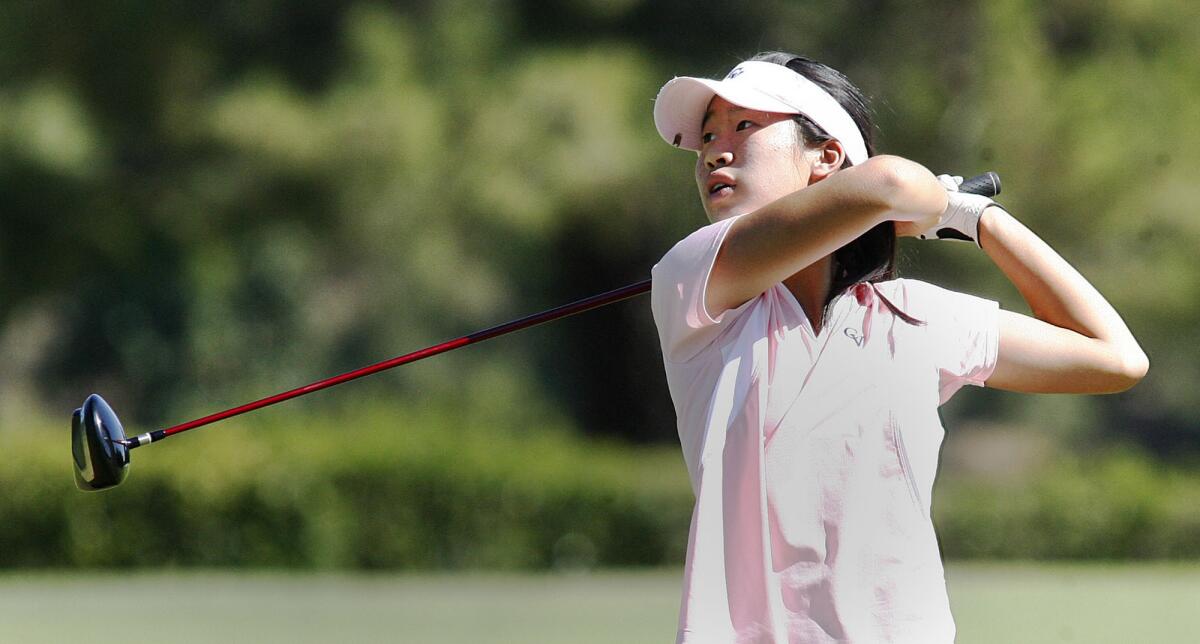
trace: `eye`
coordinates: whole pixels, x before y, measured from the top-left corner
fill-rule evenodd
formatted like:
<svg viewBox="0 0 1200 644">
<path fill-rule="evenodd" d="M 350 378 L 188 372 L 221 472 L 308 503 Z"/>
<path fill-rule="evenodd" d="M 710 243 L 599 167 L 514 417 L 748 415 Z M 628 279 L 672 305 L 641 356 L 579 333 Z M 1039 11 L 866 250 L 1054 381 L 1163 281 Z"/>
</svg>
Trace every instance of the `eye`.
<svg viewBox="0 0 1200 644">
<path fill-rule="evenodd" d="M 712 132 L 707 132 L 702 134 L 702 143 L 706 144 L 714 140 L 715 136 Z"/>
<path fill-rule="evenodd" d="M 735 129 L 739 131 L 747 128 L 755 124 L 748 120 L 741 120 L 737 125 Z"/>
</svg>

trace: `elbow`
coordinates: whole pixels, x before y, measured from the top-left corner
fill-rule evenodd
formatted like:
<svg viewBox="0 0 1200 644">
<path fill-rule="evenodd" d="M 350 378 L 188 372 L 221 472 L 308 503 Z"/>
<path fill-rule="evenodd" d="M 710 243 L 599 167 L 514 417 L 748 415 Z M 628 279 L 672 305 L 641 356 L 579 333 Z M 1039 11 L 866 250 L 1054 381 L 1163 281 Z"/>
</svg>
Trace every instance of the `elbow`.
<svg viewBox="0 0 1200 644">
<path fill-rule="evenodd" d="M 885 155 L 869 158 L 861 167 L 871 172 L 871 184 L 876 187 L 879 204 L 888 211 L 930 215 L 936 215 L 945 210 L 947 202 L 946 192 L 937 179 L 928 169 L 919 164 L 900 157 Z"/>
<path fill-rule="evenodd" d="M 1122 377 L 1124 378 L 1127 384 L 1123 390 L 1131 388 L 1143 379 L 1148 372 L 1149 366 L 1148 356 L 1138 347 L 1123 361 Z"/>
<path fill-rule="evenodd" d="M 1119 357 L 1109 376 L 1111 386 L 1108 393 L 1120 393 L 1130 389 L 1141 381 L 1147 373 L 1149 368 L 1149 360 L 1145 353 L 1138 347 L 1134 347 Z"/>
</svg>

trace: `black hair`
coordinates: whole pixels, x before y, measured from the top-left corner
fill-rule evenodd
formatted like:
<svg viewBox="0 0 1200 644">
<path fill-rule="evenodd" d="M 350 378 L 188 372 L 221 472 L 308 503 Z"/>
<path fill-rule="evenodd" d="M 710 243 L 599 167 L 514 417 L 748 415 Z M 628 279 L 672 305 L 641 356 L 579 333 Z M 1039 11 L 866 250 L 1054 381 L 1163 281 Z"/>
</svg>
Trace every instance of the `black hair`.
<svg viewBox="0 0 1200 644">
<path fill-rule="evenodd" d="M 826 305 L 837 295 L 854 284 L 861 282 L 875 282 L 893 279 L 896 274 L 896 239 L 894 222 L 889 221 L 877 225 L 833 254 L 832 282 Z M 805 57 L 783 52 L 772 51 L 758 54 L 749 59 L 782 65 L 803 76 L 829 93 L 850 115 L 862 135 L 868 156 L 876 155 L 874 140 L 875 130 L 868 101 L 863 93 L 844 74 L 829 66 Z M 801 144 L 807 146 L 818 145 L 833 138 L 805 115 L 794 115 Z M 843 168 L 853 165 L 848 157 L 843 164 Z"/>
</svg>

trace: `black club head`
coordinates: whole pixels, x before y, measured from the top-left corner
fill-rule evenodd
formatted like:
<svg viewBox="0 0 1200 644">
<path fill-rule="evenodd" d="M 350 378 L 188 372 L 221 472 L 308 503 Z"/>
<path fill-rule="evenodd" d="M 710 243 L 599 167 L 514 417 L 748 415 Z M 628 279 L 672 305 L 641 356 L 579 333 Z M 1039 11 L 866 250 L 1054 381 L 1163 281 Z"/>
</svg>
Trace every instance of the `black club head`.
<svg viewBox="0 0 1200 644">
<path fill-rule="evenodd" d="M 110 406 L 98 394 L 92 394 L 85 401 L 82 407 L 74 411 L 72 418 L 72 452 L 76 484 L 81 490 L 90 491 L 102 490 L 120 484 L 127 474 L 130 458 L 122 425 Z"/>
</svg>

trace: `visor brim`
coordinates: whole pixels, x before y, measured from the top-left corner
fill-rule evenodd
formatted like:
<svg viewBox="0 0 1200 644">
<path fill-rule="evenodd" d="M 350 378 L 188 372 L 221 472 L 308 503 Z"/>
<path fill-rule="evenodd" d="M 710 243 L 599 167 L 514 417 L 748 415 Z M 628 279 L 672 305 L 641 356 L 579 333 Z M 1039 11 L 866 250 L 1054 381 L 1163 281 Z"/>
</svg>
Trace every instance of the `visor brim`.
<svg viewBox="0 0 1200 644">
<path fill-rule="evenodd" d="M 701 129 L 708 106 L 715 96 L 720 96 L 729 102 L 744 108 L 774 113 L 793 114 L 799 113 L 794 107 L 745 84 L 692 77 L 676 77 L 663 86 L 655 100 L 654 117 L 656 127 L 661 137 L 669 143 L 681 148 L 696 151 L 702 146 Z"/>
</svg>

